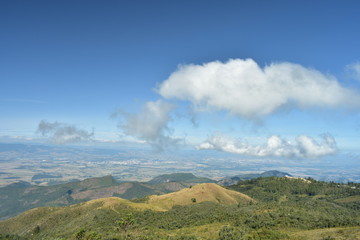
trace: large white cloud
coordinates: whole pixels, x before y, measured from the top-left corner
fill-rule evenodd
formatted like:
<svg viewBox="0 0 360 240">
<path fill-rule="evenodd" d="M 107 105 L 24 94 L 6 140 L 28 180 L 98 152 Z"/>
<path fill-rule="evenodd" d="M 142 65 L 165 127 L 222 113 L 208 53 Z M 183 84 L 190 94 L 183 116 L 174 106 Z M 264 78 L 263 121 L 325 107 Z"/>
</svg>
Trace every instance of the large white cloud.
<svg viewBox="0 0 360 240">
<path fill-rule="evenodd" d="M 91 140 L 94 134 L 94 132 L 89 132 L 85 130 L 77 128 L 76 126 L 70 125 L 65 123 L 55 122 L 51 123 L 44 120 L 43 120 L 39 123 L 38 127 L 37 132 L 41 133 L 44 136 L 50 137 L 51 142 L 58 144 L 63 144 L 77 142 L 86 141 Z"/>
<path fill-rule="evenodd" d="M 270 156 L 292 158 L 312 158 L 327 155 L 335 154 L 337 150 L 335 139 L 330 135 L 325 135 L 321 136 L 321 143 L 317 142 L 312 138 L 308 136 L 298 136 L 293 143 L 283 139 L 278 136 L 273 136 L 269 137 L 266 144 L 253 146 L 245 142 L 240 141 L 221 135 L 214 135 L 205 142 L 198 146 L 197 149 L 202 150 L 212 149 L 222 151 L 239 154 L 259 157 Z"/>
<path fill-rule="evenodd" d="M 174 105 L 167 103 L 161 100 L 159 100 L 154 102 L 152 101 L 147 102 L 139 113 L 135 113 L 119 112 L 125 120 L 118 126 L 123 130 L 124 134 L 134 137 L 147 143 L 155 147 L 160 150 L 165 148 L 176 143 L 180 140 L 172 137 L 171 136 L 172 130 L 167 126 L 170 119 L 170 112 L 174 109 Z"/>
<path fill-rule="evenodd" d="M 323 108 L 352 107 L 359 107 L 360 103 L 360 95 L 353 90 L 342 87 L 336 79 L 332 76 L 323 74 L 317 70 L 306 68 L 298 64 L 286 63 L 274 63 L 261 69 L 256 62 L 251 59 L 234 59 L 224 63 L 217 61 L 208 63 L 201 65 L 188 65 L 182 66 L 160 85 L 158 89 L 159 94 L 165 98 L 175 98 L 192 102 L 197 107 L 228 111 L 235 115 L 241 116 L 247 118 L 256 118 L 270 114 L 282 107 L 287 106 L 302 108 L 325 107 Z"/>
</svg>

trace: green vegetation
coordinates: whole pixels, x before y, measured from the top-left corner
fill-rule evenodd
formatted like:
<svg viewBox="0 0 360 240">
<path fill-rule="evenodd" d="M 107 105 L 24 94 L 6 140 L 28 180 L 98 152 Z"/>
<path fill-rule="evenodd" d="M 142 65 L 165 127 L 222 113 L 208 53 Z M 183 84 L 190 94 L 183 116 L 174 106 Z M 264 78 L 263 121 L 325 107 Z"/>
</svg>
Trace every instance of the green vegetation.
<svg viewBox="0 0 360 240">
<path fill-rule="evenodd" d="M 306 179 L 270 177 L 243 181 L 236 185 L 229 187 L 231 191 L 214 184 L 201 184 L 173 193 L 160 196 L 152 196 L 136 201 L 129 201 L 117 198 L 110 198 L 95 200 L 66 207 L 50 207 L 34 209 L 19 216 L 0 223 L 0 239 L 21 239 L 21 237 L 31 239 L 157 239 L 237 239 L 256 240 L 267 239 L 271 240 L 284 239 L 310 240 L 315 239 L 359 239 L 360 233 L 360 184 L 351 183 L 347 184 L 329 183 Z"/>
<path fill-rule="evenodd" d="M 241 192 L 261 201 L 271 203 L 282 202 L 280 203 L 289 202 L 296 202 L 297 204 L 303 202 L 315 202 L 311 200 L 320 200 L 317 202 L 324 203 L 339 204 L 340 206 L 356 210 L 356 209 L 360 209 L 360 183 L 355 183 L 341 184 L 341 183 L 317 181 L 310 178 L 306 179 L 298 178 L 287 178 L 272 177 L 268 178 L 259 178 L 240 182 L 228 188 L 230 189 Z"/>
</svg>

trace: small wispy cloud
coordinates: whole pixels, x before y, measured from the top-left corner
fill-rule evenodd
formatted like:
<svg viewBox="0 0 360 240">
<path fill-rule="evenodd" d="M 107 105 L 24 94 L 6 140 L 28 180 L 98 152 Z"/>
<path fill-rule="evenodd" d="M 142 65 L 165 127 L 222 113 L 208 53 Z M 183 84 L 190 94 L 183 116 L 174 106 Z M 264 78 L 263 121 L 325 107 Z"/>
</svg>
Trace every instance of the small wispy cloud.
<svg viewBox="0 0 360 240">
<path fill-rule="evenodd" d="M 11 102 L 26 103 L 45 103 L 42 101 L 34 99 L 30 99 L 16 98 L 3 98 L 1 99 L 0 100 L 0 101 L 7 102 Z"/>
<path fill-rule="evenodd" d="M 9 142 L 20 140 L 21 141 L 31 141 L 35 140 L 34 138 L 25 136 L 7 135 L 4 135 L 0 136 L 0 138 L 1 140 L 5 140 Z"/>
<path fill-rule="evenodd" d="M 143 141 L 149 144 L 158 150 L 163 150 L 168 147 L 177 144 L 180 140 L 180 139 L 172 137 L 172 129 L 168 125 L 169 121 L 171 120 L 170 113 L 175 107 L 174 105 L 165 102 L 161 100 L 156 101 L 150 101 L 145 104 L 139 113 L 130 113 L 123 111 L 118 111 L 116 115 L 120 115 L 123 121 L 118 124 L 118 127 L 122 130 L 125 135 L 133 137 L 138 140 Z"/>
<path fill-rule="evenodd" d="M 94 135 L 94 131 L 90 132 L 82 129 L 80 129 L 75 126 L 63 123 L 57 122 L 53 122 L 53 123 L 43 120 L 39 123 L 38 127 L 37 132 L 41 134 L 42 136 L 49 137 L 51 142 L 57 144 L 76 143 L 74 142 L 89 141 Z"/>
<path fill-rule="evenodd" d="M 345 68 L 346 71 L 351 78 L 356 80 L 359 81 L 360 81 L 360 62 L 355 62 L 355 63 L 347 65 Z"/>
<path fill-rule="evenodd" d="M 157 91 L 163 98 L 174 98 L 191 102 L 198 109 L 227 111 L 231 114 L 253 120 L 271 114 L 284 107 L 305 109 L 314 108 L 360 108 L 360 94 L 355 90 L 341 86 L 335 77 L 320 72 L 314 69 L 304 67 L 300 65 L 286 62 L 271 64 L 262 68 L 253 59 L 232 59 L 225 63 L 217 61 L 206 63 L 202 65 L 188 65 L 180 66 L 179 69 L 172 73 L 169 78 L 160 84 Z M 353 65 L 353 68 L 358 72 L 359 65 Z"/>
<path fill-rule="evenodd" d="M 196 148 L 199 150 L 207 150 L 211 149 L 216 150 L 238 154 L 252 156 L 263 157 L 270 156 L 274 157 L 297 158 L 313 158 L 322 156 L 335 154 L 337 151 L 336 141 L 331 135 L 327 134 L 322 135 L 320 143 L 311 137 L 302 135 L 297 137 L 294 142 L 291 142 L 283 139 L 278 136 L 272 136 L 267 139 L 267 143 L 262 145 L 250 145 L 246 142 L 238 140 L 218 134 L 211 137 Z"/>
</svg>

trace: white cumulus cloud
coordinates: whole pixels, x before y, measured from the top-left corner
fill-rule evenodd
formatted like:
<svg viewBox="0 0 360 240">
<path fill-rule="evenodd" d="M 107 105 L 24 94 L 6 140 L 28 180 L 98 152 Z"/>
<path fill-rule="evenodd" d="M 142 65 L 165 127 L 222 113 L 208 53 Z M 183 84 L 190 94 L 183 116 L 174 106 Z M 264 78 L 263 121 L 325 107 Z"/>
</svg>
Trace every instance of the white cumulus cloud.
<svg viewBox="0 0 360 240">
<path fill-rule="evenodd" d="M 303 135 L 296 137 L 295 141 L 291 142 L 283 139 L 278 136 L 272 136 L 267 139 L 267 143 L 262 145 L 251 145 L 245 142 L 237 140 L 221 135 L 215 135 L 211 137 L 206 141 L 197 147 L 198 150 L 205 150 L 210 149 L 233 153 L 251 156 L 263 157 L 268 156 L 292 158 L 313 158 L 328 155 L 335 154 L 337 150 L 335 139 L 331 135 L 327 134 L 321 136 L 321 141 L 319 142 L 308 136 L 303 136 Z"/>
<path fill-rule="evenodd" d="M 316 70 L 304 67 L 300 65 L 285 62 L 281 63 L 274 63 L 262 68 L 252 59 L 233 59 L 224 63 L 217 61 L 211 62 L 201 65 L 187 65 L 179 67 L 179 69 L 172 73 L 169 78 L 159 85 L 158 89 L 158 93 L 165 98 L 175 98 L 192 102 L 194 106 L 204 108 L 229 111 L 232 114 L 251 119 L 256 118 L 270 114 L 282 107 L 289 106 L 304 109 L 318 107 L 330 108 L 347 107 L 360 107 L 360 96 L 356 91 L 342 87 L 335 77 L 324 74 Z"/>
<path fill-rule="evenodd" d="M 170 121 L 170 112 L 176 107 L 173 105 L 160 100 L 156 101 L 151 101 L 147 102 L 139 113 L 129 113 L 121 111 L 120 114 L 124 119 L 124 121 L 118 125 L 123 131 L 125 135 L 131 136 L 143 141 L 151 145 L 159 150 L 163 150 L 165 148 L 176 143 L 180 140 L 171 136 L 172 132 L 167 123 Z"/>
<path fill-rule="evenodd" d="M 58 144 L 61 144 L 77 142 L 91 140 L 94 134 L 94 132 L 89 132 L 85 130 L 77 128 L 76 126 L 58 122 L 53 122 L 53 123 L 43 120 L 39 123 L 38 127 L 37 132 L 42 134 L 44 136 L 50 137 L 51 142 Z"/>
</svg>

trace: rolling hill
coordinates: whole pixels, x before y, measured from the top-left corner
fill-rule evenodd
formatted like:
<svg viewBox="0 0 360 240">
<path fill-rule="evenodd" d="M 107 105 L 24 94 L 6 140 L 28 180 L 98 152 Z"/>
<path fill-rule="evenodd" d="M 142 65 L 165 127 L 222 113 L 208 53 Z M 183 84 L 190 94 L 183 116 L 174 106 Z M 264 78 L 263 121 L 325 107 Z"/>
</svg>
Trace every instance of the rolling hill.
<svg viewBox="0 0 360 240">
<path fill-rule="evenodd" d="M 360 233 L 360 184 L 353 183 L 345 184 L 323 182 L 312 179 L 307 179 L 283 177 L 266 177 L 242 181 L 228 189 L 212 183 L 199 184 L 179 191 L 159 196 L 149 196 L 141 199 L 129 200 L 114 197 L 98 199 L 64 207 L 43 207 L 30 210 L 16 217 L 0 222 L 0 239 L 140 239 L 169 239 L 173 240 L 196 239 L 216 239 L 220 240 L 229 239 L 292 239 L 296 240 L 321 239 L 359 239 Z"/>
<path fill-rule="evenodd" d="M 177 173 L 160 176 L 155 178 L 148 183 L 144 182 L 124 182 L 120 183 L 116 182 L 112 176 L 108 176 L 96 178 L 92 178 L 79 181 L 62 184 L 46 186 L 42 186 L 32 185 L 26 182 L 18 182 L 4 187 L 0 187 L 0 220 L 4 220 L 32 208 L 46 206 L 65 206 L 95 199 L 110 197 L 114 196 L 126 199 L 140 198 L 149 195 L 158 195 L 173 192 L 196 184 L 200 182 L 215 182 L 209 179 L 198 178 L 192 174 Z M 171 181 L 164 181 L 164 179 L 169 180 Z"/>
<path fill-rule="evenodd" d="M 147 202 L 148 203 L 154 206 L 157 206 L 168 210 L 177 205 L 189 205 L 194 203 L 211 202 L 225 204 L 239 204 L 243 203 L 245 204 L 255 200 L 239 192 L 228 190 L 216 184 L 212 183 L 202 183 L 194 186 L 190 188 L 183 189 L 179 191 L 163 195 L 155 196 L 154 195 L 150 196 Z"/>
<path fill-rule="evenodd" d="M 118 219 L 125 216 L 131 212 L 139 213 L 144 211 L 163 212 L 171 210 L 175 206 L 181 206 L 194 205 L 206 202 L 217 204 L 230 205 L 246 205 L 255 200 L 247 196 L 238 192 L 226 189 L 213 183 L 204 183 L 180 191 L 159 196 L 151 195 L 143 202 L 133 202 L 125 199 L 114 197 L 98 199 L 74 205 L 63 207 L 45 207 L 32 209 L 18 216 L 6 221 L 0 222 L 0 233 L 8 234 L 10 233 L 25 237 L 31 238 L 36 231 L 41 231 L 41 236 L 60 235 L 64 237 L 68 237 L 75 233 L 78 229 L 87 228 L 95 229 L 102 232 L 110 229 L 102 226 L 114 222 Z"/>
</svg>

